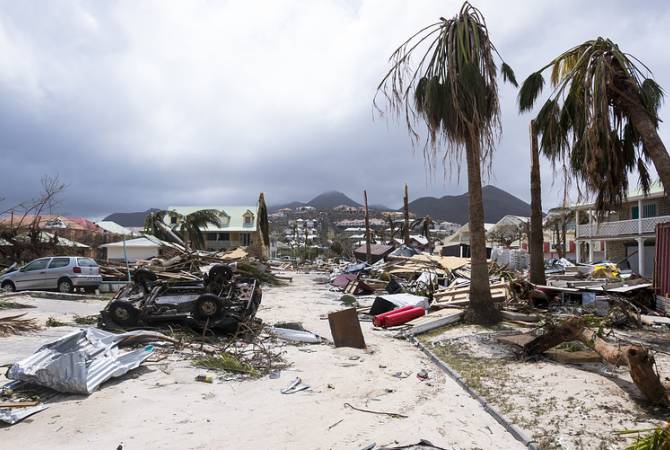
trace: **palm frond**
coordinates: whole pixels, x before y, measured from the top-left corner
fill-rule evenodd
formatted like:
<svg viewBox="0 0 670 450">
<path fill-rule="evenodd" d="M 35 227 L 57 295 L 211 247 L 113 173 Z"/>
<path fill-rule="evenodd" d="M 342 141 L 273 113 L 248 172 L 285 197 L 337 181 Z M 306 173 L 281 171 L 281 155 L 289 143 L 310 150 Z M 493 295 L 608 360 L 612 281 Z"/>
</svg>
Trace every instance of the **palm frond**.
<svg viewBox="0 0 670 450">
<path fill-rule="evenodd" d="M 518 95 L 518 100 L 520 111 L 522 112 L 531 110 L 536 100 L 542 91 L 544 84 L 544 79 L 541 72 L 535 72 L 528 77 L 523 83 Z"/>
<path fill-rule="evenodd" d="M 536 117 L 543 152 L 554 164 L 561 162 L 569 166 L 567 184 L 575 179 L 579 190 L 596 195 L 596 207 L 601 211 L 615 207 L 625 198 L 630 173 L 637 172 L 640 185 L 645 192 L 649 187 L 649 173 L 645 162 L 650 158 L 641 141 L 640 132 L 636 130 L 630 116 L 631 108 L 643 108 L 656 122 L 658 109 L 663 99 L 663 92 L 660 86 L 648 76 L 649 69 L 632 56 L 621 51 L 615 43 L 608 39 L 599 37 L 571 48 L 531 75 L 524 82 L 517 97 L 521 112 L 531 110 L 542 90 L 544 82 L 542 72 L 551 69 L 550 79 L 553 91 Z"/>
<path fill-rule="evenodd" d="M 493 57 L 500 56 L 491 42 L 483 16 L 479 10 L 465 2 L 458 14 L 450 19 L 444 19 L 423 28 L 394 51 L 391 57 L 391 68 L 380 82 L 373 102 L 380 112 L 376 97 L 381 96 L 386 100 L 388 110 L 404 121 L 416 146 L 420 135 L 419 122 L 426 127 L 428 136 L 424 148 L 424 156 L 429 167 L 433 167 L 437 161 L 438 148 L 444 144 L 445 150 L 441 160 L 459 159 L 465 146 L 473 140 L 479 141 L 483 160 L 488 162 L 500 133 L 500 113 L 497 82 L 498 71 Z M 511 67 L 503 62 L 500 70 L 504 80 L 516 85 L 515 75 Z M 413 64 L 412 56 L 418 56 L 418 64 Z"/>
<path fill-rule="evenodd" d="M 503 80 L 505 81 L 509 81 L 513 86 L 518 87 L 518 84 L 514 73 L 512 69 L 507 63 L 503 62 L 501 66 L 501 72 L 503 76 Z"/>
</svg>

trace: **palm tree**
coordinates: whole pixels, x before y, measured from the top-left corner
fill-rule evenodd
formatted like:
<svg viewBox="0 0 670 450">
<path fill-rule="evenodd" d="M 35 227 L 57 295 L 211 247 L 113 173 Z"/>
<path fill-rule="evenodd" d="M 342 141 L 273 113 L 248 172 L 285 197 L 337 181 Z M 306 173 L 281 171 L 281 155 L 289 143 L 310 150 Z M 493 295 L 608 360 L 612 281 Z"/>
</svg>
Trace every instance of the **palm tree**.
<svg viewBox="0 0 670 450">
<path fill-rule="evenodd" d="M 200 249 L 204 248 L 205 244 L 204 234 L 202 230 L 209 225 L 213 225 L 217 227 L 222 227 L 222 222 L 220 212 L 214 209 L 204 209 L 179 217 L 177 226 L 180 232 L 188 244 L 192 245 L 196 249 Z"/>
<path fill-rule="evenodd" d="M 522 112 L 532 108 L 544 86 L 543 72 L 551 68 L 552 94 L 544 104 L 536 117 L 537 130 L 541 137 L 541 150 L 555 165 L 558 161 L 566 165 L 570 177 L 576 179 L 578 190 L 596 194 L 596 208 L 601 212 L 620 205 L 628 189 L 628 174 L 637 171 L 642 189 L 647 193 L 651 182 L 647 164 L 651 159 L 666 189 L 670 188 L 670 157 L 658 134 L 658 109 L 663 98 L 663 89 L 652 79 L 650 70 L 635 57 L 622 51 L 611 40 L 600 37 L 572 48 L 551 61 L 526 79 L 519 93 L 519 107 Z"/>
<path fill-rule="evenodd" d="M 151 212 L 145 216 L 144 233 L 152 235 L 164 240 L 169 240 L 165 235 L 164 229 L 161 228 L 160 223 L 164 223 L 166 217 L 174 218 L 175 219 L 170 221 L 176 223 L 177 215 L 174 211 L 162 210 Z M 171 223 L 170 225 L 175 225 Z"/>
<path fill-rule="evenodd" d="M 220 217 L 220 212 L 214 209 L 205 209 L 195 211 L 189 214 L 183 215 L 175 211 L 164 210 L 155 212 L 148 215 L 145 220 L 145 232 L 152 234 L 158 237 L 165 235 L 160 227 L 156 222 L 163 222 L 166 217 L 170 217 L 170 227 L 172 231 L 181 235 L 186 245 L 198 249 L 204 248 L 205 244 L 204 234 L 202 230 L 210 224 L 219 227 L 223 224 Z"/>
<path fill-rule="evenodd" d="M 531 210 L 529 240 L 530 266 L 529 271 L 530 282 L 537 285 L 542 285 L 546 284 L 546 280 L 544 262 L 544 236 L 542 226 L 541 182 L 540 174 L 539 153 L 535 122 L 531 121 L 530 125 L 531 153 L 531 170 L 530 174 L 531 192 Z"/>
<path fill-rule="evenodd" d="M 264 193 L 261 192 L 259 196 L 258 205 L 258 226 L 260 234 L 262 241 L 262 246 L 269 250 L 270 244 L 270 238 L 268 214 L 267 206 L 265 202 Z"/>
<path fill-rule="evenodd" d="M 438 159 L 454 162 L 457 168 L 464 152 L 467 165 L 469 200 L 469 225 L 471 236 L 471 274 L 469 319 L 475 323 L 490 324 L 500 321 L 500 313 L 494 306 L 491 298 L 486 254 L 481 179 L 481 164 L 489 168 L 493 151 L 501 130 L 497 80 L 498 72 L 494 59 L 494 55 L 500 56 L 491 41 L 482 12 L 465 2 L 457 15 L 450 19 L 441 18 L 437 22 L 424 27 L 402 44 L 391 56 L 392 67 L 378 86 L 378 93 L 382 93 L 388 104 L 388 109 L 406 122 L 413 144 L 418 145 L 419 135 L 417 128 L 419 121 L 427 127 L 428 137 L 423 148 L 424 157 L 429 167 L 434 168 Z M 500 68 L 503 79 L 517 85 L 511 68 L 503 62 Z M 410 59 L 415 53 L 420 53 L 418 66 L 412 67 Z"/>
</svg>

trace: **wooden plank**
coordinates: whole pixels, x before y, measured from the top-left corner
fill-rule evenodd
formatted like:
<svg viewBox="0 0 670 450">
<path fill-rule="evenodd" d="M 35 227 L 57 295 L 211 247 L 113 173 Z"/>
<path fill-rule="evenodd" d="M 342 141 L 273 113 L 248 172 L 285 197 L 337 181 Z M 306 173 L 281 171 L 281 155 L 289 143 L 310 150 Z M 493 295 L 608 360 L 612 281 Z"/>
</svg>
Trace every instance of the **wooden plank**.
<svg viewBox="0 0 670 450">
<path fill-rule="evenodd" d="M 40 402 L 38 401 L 18 401 L 16 402 L 0 402 L 0 408 L 8 408 L 29 407 L 36 406 L 40 404 Z"/>
<path fill-rule="evenodd" d="M 365 349 L 366 347 L 357 313 L 356 308 L 351 308 L 328 314 L 328 318 L 332 336 L 335 347 L 349 347 Z"/>
<path fill-rule="evenodd" d="M 408 322 L 407 325 L 411 325 L 411 328 L 404 334 L 411 335 L 416 335 L 442 327 L 452 323 L 459 322 L 462 318 L 464 313 L 462 310 L 452 309 L 442 309 L 428 314 Z"/>
<path fill-rule="evenodd" d="M 628 286 L 624 286 L 615 288 L 605 288 L 606 292 L 625 293 L 633 291 L 640 289 L 645 289 L 650 287 L 653 285 L 650 283 L 644 283 L 646 284 L 641 284 Z"/>
</svg>

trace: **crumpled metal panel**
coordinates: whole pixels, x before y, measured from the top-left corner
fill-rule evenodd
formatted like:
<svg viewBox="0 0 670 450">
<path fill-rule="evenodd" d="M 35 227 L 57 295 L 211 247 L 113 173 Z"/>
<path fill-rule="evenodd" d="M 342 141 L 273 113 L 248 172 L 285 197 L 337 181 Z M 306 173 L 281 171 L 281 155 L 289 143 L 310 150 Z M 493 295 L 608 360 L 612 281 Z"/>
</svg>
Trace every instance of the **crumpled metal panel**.
<svg viewBox="0 0 670 450">
<path fill-rule="evenodd" d="M 126 352 L 119 350 L 117 346 L 123 341 L 145 337 L 160 340 L 161 333 L 140 330 L 117 334 L 91 327 L 73 332 L 40 348 L 36 353 L 12 365 L 6 375 L 9 379 L 22 381 L 48 387 L 64 393 L 89 394 L 96 390 L 103 382 L 113 377 L 118 377 L 137 367 L 153 353 L 152 346 Z"/>
<path fill-rule="evenodd" d="M 0 408 L 0 421 L 12 425 L 18 422 L 31 415 L 41 411 L 49 407 L 44 404 L 40 404 L 32 407 L 10 408 Z"/>
</svg>

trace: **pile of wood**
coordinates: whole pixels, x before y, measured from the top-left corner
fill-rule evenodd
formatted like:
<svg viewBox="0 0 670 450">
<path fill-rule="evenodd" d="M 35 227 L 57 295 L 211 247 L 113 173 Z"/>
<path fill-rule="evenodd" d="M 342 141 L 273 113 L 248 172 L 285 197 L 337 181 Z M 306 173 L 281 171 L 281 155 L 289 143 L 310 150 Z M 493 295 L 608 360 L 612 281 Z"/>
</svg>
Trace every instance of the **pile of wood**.
<svg viewBox="0 0 670 450">
<path fill-rule="evenodd" d="M 104 281 L 124 281 L 128 279 L 128 270 L 132 272 L 139 268 L 146 268 L 152 271 L 159 280 L 170 281 L 197 281 L 202 279 L 203 274 L 207 273 L 214 264 L 232 264 L 236 272 L 256 278 L 263 282 L 277 284 L 281 283 L 271 272 L 270 267 L 261 263 L 243 248 L 238 248 L 231 251 L 212 252 L 208 251 L 172 251 L 173 256 L 166 258 L 159 257 L 146 260 L 137 261 L 127 268 L 124 264 L 105 263 L 100 265 L 100 272 Z"/>
</svg>

